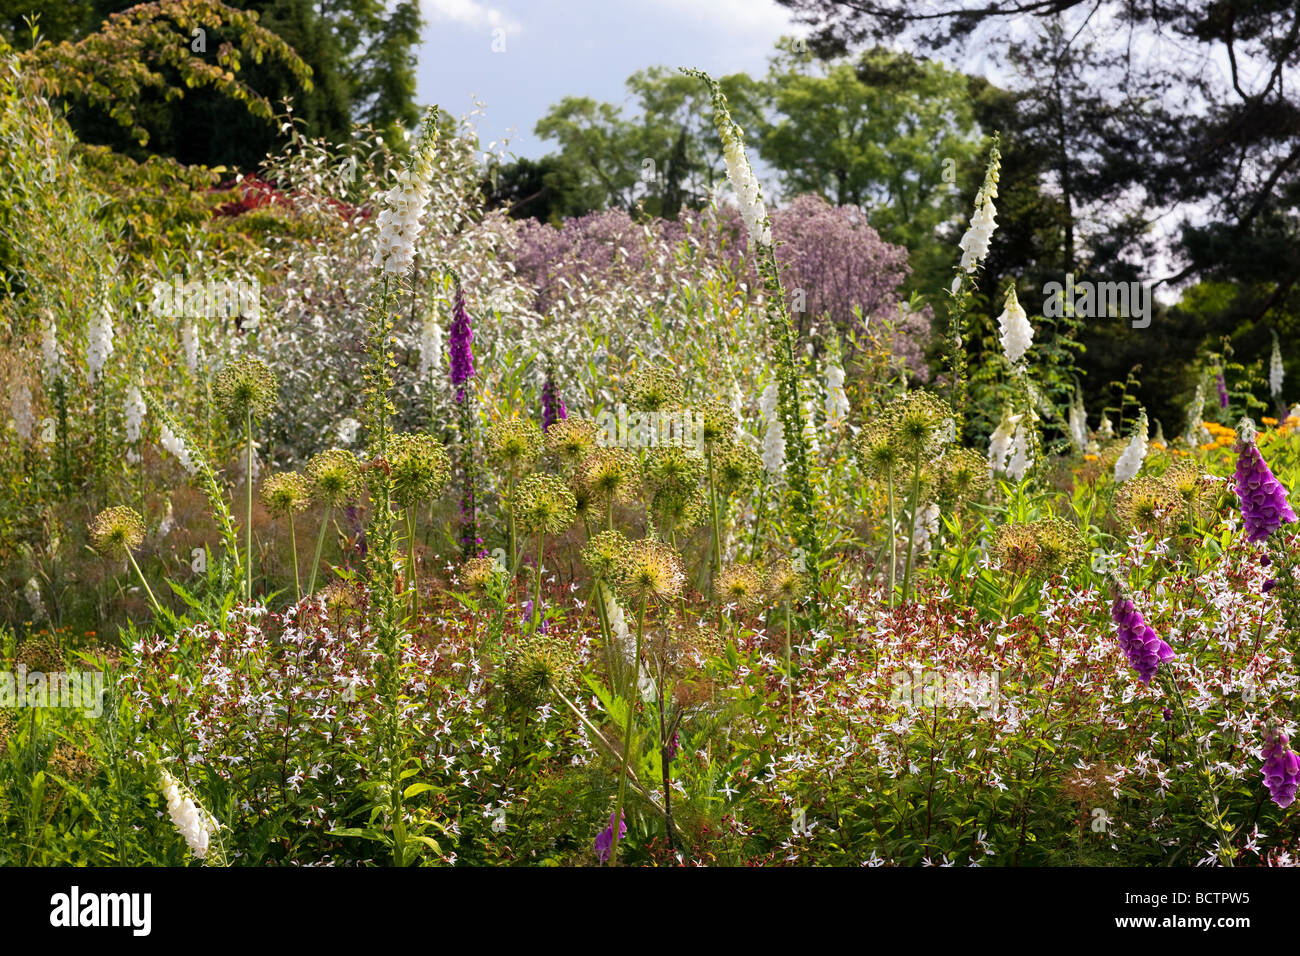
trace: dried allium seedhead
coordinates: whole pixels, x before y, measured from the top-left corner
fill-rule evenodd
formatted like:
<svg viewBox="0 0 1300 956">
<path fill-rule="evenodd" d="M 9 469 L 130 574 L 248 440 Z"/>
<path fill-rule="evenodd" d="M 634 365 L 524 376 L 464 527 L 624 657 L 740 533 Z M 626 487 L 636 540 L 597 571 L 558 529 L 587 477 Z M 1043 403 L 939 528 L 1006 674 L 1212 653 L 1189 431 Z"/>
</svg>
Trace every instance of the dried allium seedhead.
<svg viewBox="0 0 1300 956">
<path fill-rule="evenodd" d="M 304 476 L 296 472 L 284 472 L 269 476 L 263 484 L 261 495 L 267 510 L 274 515 L 283 517 L 295 512 L 303 511 L 308 507 L 311 495 L 310 483 Z"/>
<path fill-rule="evenodd" d="M 552 689 L 567 693 L 573 683 L 579 661 L 577 649 L 571 642 L 559 639 L 539 630 L 522 638 L 511 648 L 499 673 L 502 688 L 512 703 L 522 707 L 532 708 L 542 703 Z"/>
<path fill-rule="evenodd" d="M 359 496 L 362 486 L 360 463 L 352 452 L 342 449 L 330 449 L 318 454 L 308 461 L 305 469 L 310 485 L 310 492 L 313 500 L 331 507 L 337 507 Z"/>
<path fill-rule="evenodd" d="M 548 452 L 553 456 L 566 468 L 573 468 L 580 464 L 592 451 L 597 445 L 598 435 L 595 423 L 585 419 L 567 418 L 552 423 L 545 433 L 545 442 Z"/>
<path fill-rule="evenodd" d="M 679 407 L 683 396 L 680 373 L 675 369 L 658 366 L 648 366 L 637 370 L 630 378 L 628 406 L 635 410 L 646 412 L 658 412 L 667 411 Z"/>
<path fill-rule="evenodd" d="M 769 565 L 764 576 L 764 587 L 769 600 L 779 603 L 787 603 L 798 600 L 806 596 L 808 589 L 807 576 L 796 569 L 793 563 L 788 558 L 782 558 Z"/>
<path fill-rule="evenodd" d="M 595 450 L 585 459 L 580 468 L 581 478 L 590 491 L 607 503 L 628 500 L 636 483 L 638 472 L 637 458 L 625 448 L 603 447 Z"/>
<path fill-rule="evenodd" d="M 664 543 L 650 539 L 639 539 L 630 543 L 622 555 L 615 576 L 616 587 L 630 600 L 635 602 L 642 599 L 666 601 L 680 596 L 685 582 L 685 574 L 680 557 L 676 551 Z"/>
<path fill-rule="evenodd" d="M 443 445 L 431 436 L 420 433 L 394 435 L 390 440 L 388 458 L 392 483 L 393 500 L 400 506 L 409 507 L 436 497 L 445 487 L 450 474 L 450 459 Z"/>
<path fill-rule="evenodd" d="M 529 475 L 515 490 L 511 506 L 516 523 L 525 533 L 559 535 L 576 520 L 576 498 L 563 478 L 552 475 Z"/>
<path fill-rule="evenodd" d="M 1049 577 L 1068 570 L 1084 560 L 1088 553 L 1086 544 L 1075 525 L 1058 516 L 1051 516 L 1028 523 L 1013 523 L 1002 526 L 998 531 L 994 552 L 999 565 L 1005 570 L 1018 575 L 1028 574 Z"/>
<path fill-rule="evenodd" d="M 1116 495 L 1115 508 L 1122 524 L 1127 528 L 1134 528 L 1152 534 L 1163 533 L 1183 519 L 1184 501 L 1163 478 L 1159 479 L 1148 476 L 1139 476 L 1123 484 Z"/>
<path fill-rule="evenodd" d="M 123 506 L 117 506 L 102 510 L 88 526 L 93 547 L 99 553 L 106 556 L 121 557 L 138 548 L 143 541 L 146 529 L 143 518 L 133 509 Z"/>
<path fill-rule="evenodd" d="M 758 569 L 747 565 L 732 565 L 723 569 L 715 582 L 715 592 L 718 598 L 725 603 L 734 605 L 741 610 L 748 610 L 758 606 L 763 596 L 763 583 L 762 576 Z"/>
<path fill-rule="evenodd" d="M 630 545 L 629 541 L 621 532 L 609 530 L 600 533 L 591 538 L 581 551 L 582 562 L 593 575 L 608 580 L 612 580 L 621 566 L 623 557 Z"/>
<path fill-rule="evenodd" d="M 734 441 L 723 444 L 714 451 L 714 477 L 720 491 L 730 493 L 744 488 L 752 483 L 763 466 L 760 457 L 749 445 Z"/>
<path fill-rule="evenodd" d="M 492 424 L 487 437 L 487 449 L 489 458 L 498 465 L 516 474 L 532 466 L 540 455 L 543 438 L 541 430 L 530 420 L 510 419 Z"/>
<path fill-rule="evenodd" d="M 887 423 L 877 420 L 864 428 L 855 441 L 855 446 L 862 468 L 874 477 L 883 478 L 892 472 L 896 473 L 902 459 L 890 428 Z"/>
<path fill-rule="evenodd" d="M 939 496 L 946 501 L 959 502 L 980 498 L 991 484 L 986 457 L 971 449 L 959 448 L 950 450 L 937 464 L 935 479 Z"/>
<path fill-rule="evenodd" d="M 710 400 L 700 404 L 696 410 L 696 415 L 703 418 L 702 434 L 705 445 L 710 448 L 733 443 L 739 426 L 739 421 L 734 410 L 728 406 L 715 400 Z"/>
<path fill-rule="evenodd" d="M 243 358 L 228 365 L 219 372 L 213 386 L 213 394 L 219 405 L 233 418 L 242 419 L 249 414 L 256 419 L 263 417 L 275 404 L 278 386 L 276 375 L 267 363 L 258 358 Z"/>
</svg>

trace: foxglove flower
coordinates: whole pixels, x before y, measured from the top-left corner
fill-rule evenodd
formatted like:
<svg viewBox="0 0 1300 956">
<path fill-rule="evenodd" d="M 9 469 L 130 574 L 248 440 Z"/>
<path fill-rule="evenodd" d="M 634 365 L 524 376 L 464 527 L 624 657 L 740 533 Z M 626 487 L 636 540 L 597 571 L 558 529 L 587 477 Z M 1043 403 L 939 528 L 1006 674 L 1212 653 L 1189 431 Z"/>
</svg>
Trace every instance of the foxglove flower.
<svg viewBox="0 0 1300 956">
<path fill-rule="evenodd" d="M 1274 475 L 1262 456 L 1255 441 L 1255 430 L 1250 418 L 1244 418 L 1239 426 L 1237 449 L 1239 457 L 1235 473 L 1235 487 L 1242 513 L 1244 529 L 1249 542 L 1262 542 L 1282 524 L 1296 522 L 1297 516 L 1287 501 L 1287 491 Z"/>
<path fill-rule="evenodd" d="M 1088 441 L 1087 419 L 1081 392 L 1076 390 L 1075 400 L 1070 404 L 1068 424 L 1072 443 L 1077 451 L 1081 452 L 1085 451 Z"/>
<path fill-rule="evenodd" d="M 783 467 L 785 455 L 785 441 L 782 423 L 777 412 L 778 398 L 778 384 L 772 381 L 764 390 L 759 401 L 760 409 L 766 422 L 766 428 L 763 444 L 762 460 L 766 472 L 774 478 L 780 475 Z"/>
<path fill-rule="evenodd" d="M 826 384 L 825 417 L 827 426 L 833 429 L 839 429 L 846 423 L 850 407 L 844 388 L 845 373 L 842 368 L 837 365 L 831 364 L 826 367 Z"/>
<path fill-rule="evenodd" d="M 1267 732 L 1262 753 L 1264 782 L 1274 803 L 1284 810 L 1293 803 L 1300 784 L 1300 757 L 1289 748 L 1289 739 L 1280 727 L 1274 726 Z"/>
<path fill-rule="evenodd" d="M 567 408 L 562 397 L 558 393 L 555 377 L 554 363 L 549 363 L 542 393 L 542 409 L 543 431 L 547 431 L 557 421 L 567 419 Z"/>
<path fill-rule="evenodd" d="M 1145 410 L 1140 416 L 1129 443 L 1115 464 L 1114 479 L 1117 484 L 1121 484 L 1133 478 L 1140 469 L 1148 450 L 1148 437 L 1149 425 Z"/>
<path fill-rule="evenodd" d="M 1018 424 L 1023 416 L 1012 415 L 1009 408 L 1005 410 L 1001 421 L 991 436 L 988 456 L 991 476 L 1006 471 L 1008 460 L 1013 453 Z"/>
<path fill-rule="evenodd" d="M 1006 471 L 1009 477 L 1018 482 L 1025 478 L 1034 464 L 1033 452 L 1029 420 L 1023 418 L 1017 425 L 1013 439 L 1010 457 L 1007 462 Z"/>
<path fill-rule="evenodd" d="M 133 446 L 140 440 L 143 421 L 147 410 L 141 393 L 138 387 L 133 384 L 127 388 L 124 406 L 126 436 L 128 443 Z M 127 460 L 132 463 L 138 463 L 141 455 L 132 447 L 127 453 Z"/>
<path fill-rule="evenodd" d="M 35 424 L 35 417 L 32 407 L 32 392 L 26 381 L 19 381 L 12 391 L 10 401 L 10 410 L 20 439 L 25 442 L 30 440 Z"/>
<path fill-rule="evenodd" d="M 1188 417 L 1184 439 L 1189 445 L 1196 446 L 1208 443 L 1210 437 L 1204 425 L 1204 409 L 1206 397 L 1204 381 L 1198 381 L 1194 397 L 1188 408 Z"/>
<path fill-rule="evenodd" d="M 961 270 L 967 273 L 974 272 L 986 256 L 996 225 L 995 219 L 996 211 L 993 201 L 998 195 L 997 187 L 1000 171 L 1000 156 L 995 148 L 988 166 L 984 182 L 976 196 L 974 212 L 968 229 L 958 244 L 962 251 Z M 959 285 L 959 277 L 954 283 L 954 291 Z"/>
<path fill-rule="evenodd" d="M 1175 654 L 1172 648 L 1147 625 L 1141 612 L 1137 610 L 1133 602 L 1118 591 L 1112 606 L 1112 617 L 1117 626 L 1117 639 L 1122 650 L 1143 684 L 1147 684 L 1156 673 L 1160 664 L 1172 660 Z"/>
<path fill-rule="evenodd" d="M 91 381 L 95 381 L 100 377 L 106 362 L 113 350 L 113 323 L 108 301 L 105 297 L 98 309 L 93 312 L 87 328 L 87 364 Z"/>
<path fill-rule="evenodd" d="M 192 457 L 191 452 L 185 444 L 167 425 L 163 424 L 160 431 L 160 443 L 164 449 L 177 458 L 186 472 L 192 476 L 197 473 L 198 468 Z"/>
<path fill-rule="evenodd" d="M 742 130 L 730 114 L 725 96 L 715 81 L 702 71 L 683 69 L 685 74 L 704 80 L 710 88 L 714 110 L 714 120 L 722 145 L 728 180 L 736 195 L 737 204 L 749 236 L 759 246 L 768 247 L 772 245 L 770 222 L 761 193 L 761 188 L 746 155 Z"/>
<path fill-rule="evenodd" d="M 60 347 L 58 343 L 56 326 L 52 317 L 48 317 L 42 331 L 42 373 L 44 382 L 48 386 L 52 386 L 63 377 L 63 361 Z"/>
<path fill-rule="evenodd" d="M 456 398 L 457 402 L 463 402 L 465 393 L 464 385 L 475 373 L 472 345 L 474 338 L 471 322 L 466 309 L 464 293 L 461 287 L 457 284 L 453 302 L 453 316 L 449 334 L 450 379 L 452 386 L 457 389 Z"/>
<path fill-rule="evenodd" d="M 1278 338 L 1275 332 L 1273 338 L 1273 347 L 1270 362 L 1269 380 L 1270 386 L 1270 395 L 1281 398 L 1284 379 L 1284 367 Z"/>
<path fill-rule="evenodd" d="M 609 826 L 600 832 L 595 841 L 595 849 L 598 859 L 603 863 L 608 862 L 611 856 L 614 838 L 613 829 L 615 822 L 615 814 L 611 813 Z M 626 835 L 627 829 L 625 821 L 620 810 L 618 817 L 619 835 L 620 842 Z"/>
<path fill-rule="evenodd" d="M 919 510 L 913 528 L 913 538 L 916 547 L 920 553 L 925 554 L 931 550 L 931 543 L 938 533 L 940 510 L 938 503 L 932 502 L 925 507 Z"/>
<path fill-rule="evenodd" d="M 181 339 L 187 367 L 192 374 L 197 374 L 199 370 L 200 351 L 197 324 L 191 321 L 184 321 L 181 326 Z"/>
<path fill-rule="evenodd" d="M 444 339 L 442 327 L 435 310 L 431 309 L 426 316 L 419 343 L 420 355 L 420 378 L 426 379 L 436 372 L 441 370 L 443 359 Z"/>
<path fill-rule="evenodd" d="M 397 183 L 383 196 L 384 202 L 378 218 L 378 237 L 372 264 L 389 274 L 401 275 L 409 271 L 414 260 L 415 246 L 422 229 L 421 220 L 430 198 L 433 173 L 433 154 L 437 134 L 436 111 L 426 113 L 420 133 L 413 148 L 409 165 L 397 175 Z"/>
<path fill-rule="evenodd" d="M 1013 365 L 1020 361 L 1032 345 L 1033 329 L 1023 308 L 1018 301 L 1013 285 L 1007 292 L 1003 311 L 998 320 L 1001 333 L 1000 340 L 1008 362 Z"/>
<path fill-rule="evenodd" d="M 1230 399 L 1224 374 L 1221 370 L 1216 372 L 1215 379 L 1221 409 L 1226 409 L 1229 407 Z"/>
<path fill-rule="evenodd" d="M 196 857 L 203 860 L 209 852 L 211 838 L 218 831 L 218 825 L 213 817 L 199 806 L 170 773 L 163 771 L 163 794 L 167 801 L 169 815 L 173 824 Z"/>
</svg>

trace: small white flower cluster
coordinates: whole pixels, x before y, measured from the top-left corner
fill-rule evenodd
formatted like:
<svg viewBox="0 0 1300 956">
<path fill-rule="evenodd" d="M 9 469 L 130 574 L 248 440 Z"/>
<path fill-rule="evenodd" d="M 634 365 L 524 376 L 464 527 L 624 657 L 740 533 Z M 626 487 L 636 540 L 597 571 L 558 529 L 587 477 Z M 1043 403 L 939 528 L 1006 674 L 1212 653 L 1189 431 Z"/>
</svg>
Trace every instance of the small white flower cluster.
<svg viewBox="0 0 1300 956">
<path fill-rule="evenodd" d="M 48 316 L 42 330 L 42 372 L 43 378 L 47 385 L 52 385 L 58 380 L 62 378 L 63 370 L 63 362 L 60 348 L 58 343 L 56 326 L 52 316 Z"/>
<path fill-rule="evenodd" d="M 1033 328 L 1028 319 L 1025 311 L 1018 301 L 1014 286 L 1008 290 L 1003 310 L 998 320 L 1001 333 L 1000 340 L 1008 362 L 1014 365 L 1022 359 L 1032 345 L 1033 335 Z"/>
<path fill-rule="evenodd" d="M 782 423 L 777 412 L 778 400 L 778 384 L 772 381 L 764 390 L 760 398 L 760 408 L 766 424 L 766 429 L 763 442 L 762 460 L 765 469 L 772 478 L 778 477 L 782 472 L 785 454 L 785 442 Z"/>
<path fill-rule="evenodd" d="M 31 438 L 35 423 L 35 417 L 32 405 L 33 396 L 31 390 L 26 381 L 19 381 L 12 391 L 10 398 L 10 410 L 16 429 L 21 440 L 27 443 Z"/>
<path fill-rule="evenodd" d="M 163 794 L 167 801 L 169 815 L 173 824 L 196 857 L 203 860 L 207 856 L 212 838 L 219 829 L 219 824 L 207 811 L 198 806 L 194 799 L 184 791 L 178 781 L 168 772 L 163 770 Z"/>
<path fill-rule="evenodd" d="M 394 275 L 405 274 L 413 264 L 416 244 L 422 230 L 421 219 L 430 200 L 433 166 L 433 148 L 437 130 L 436 114 L 426 114 L 417 142 L 413 145 L 410 164 L 397 175 L 397 182 L 384 196 L 383 207 L 377 220 L 378 236 L 372 265 Z"/>
<path fill-rule="evenodd" d="M 181 336 L 186 365 L 192 374 L 198 374 L 199 368 L 200 350 L 198 332 L 196 323 L 189 321 L 182 323 Z"/>
<path fill-rule="evenodd" d="M 1147 454 L 1149 425 L 1145 411 L 1142 411 L 1129 443 L 1115 464 L 1114 477 L 1117 484 L 1126 482 L 1137 474 Z"/>
<path fill-rule="evenodd" d="M 192 476 L 196 474 L 198 469 L 190 451 L 183 441 L 164 423 L 160 433 L 160 443 L 164 449 L 177 458 L 187 473 Z"/>
<path fill-rule="evenodd" d="M 1270 394 L 1275 397 L 1281 397 L 1284 380 L 1284 367 L 1278 339 L 1275 334 L 1270 362 L 1269 380 L 1270 386 Z"/>
<path fill-rule="evenodd" d="M 113 350 L 113 323 L 108 301 L 106 296 L 102 301 L 98 310 L 94 313 L 88 325 L 87 362 L 90 378 L 93 382 L 100 377 L 107 360 Z"/>
<path fill-rule="evenodd" d="M 435 309 L 430 309 L 424 323 L 419 343 L 420 355 L 420 377 L 427 380 L 433 375 L 440 372 L 443 366 L 444 338 L 443 329 Z"/>
<path fill-rule="evenodd" d="M 1022 480 L 1034 464 L 1030 429 L 1031 425 L 1024 414 L 1011 414 L 1009 408 L 991 437 L 988 457 L 991 476 L 1003 473 L 1016 482 Z"/>
<path fill-rule="evenodd" d="M 143 422 L 147 409 L 141 393 L 138 387 L 133 384 L 127 387 L 124 405 L 126 437 L 129 444 L 133 445 L 140 440 Z M 127 453 L 127 460 L 132 463 L 137 463 L 141 460 L 137 450 L 130 448 Z"/>
<path fill-rule="evenodd" d="M 1076 390 L 1075 398 L 1071 403 L 1069 410 L 1068 424 L 1072 443 L 1077 451 L 1082 452 L 1086 449 L 1088 441 L 1088 435 L 1086 411 L 1083 404 L 1082 393 Z"/>
<path fill-rule="evenodd" d="M 850 405 L 843 386 L 845 379 L 845 374 L 842 368 L 837 365 L 831 364 L 826 367 L 826 387 L 825 416 L 827 427 L 834 429 L 841 429 L 847 421 Z"/>
<path fill-rule="evenodd" d="M 932 542 L 938 533 L 940 510 L 937 503 L 933 502 L 918 511 L 913 530 L 913 538 L 916 549 L 922 554 L 926 554 L 930 551 Z"/>
<path fill-rule="evenodd" d="M 45 620 L 48 616 L 44 605 L 38 580 L 33 576 L 28 579 L 24 586 L 23 595 L 27 603 L 32 610 L 32 620 L 35 624 Z"/>
</svg>

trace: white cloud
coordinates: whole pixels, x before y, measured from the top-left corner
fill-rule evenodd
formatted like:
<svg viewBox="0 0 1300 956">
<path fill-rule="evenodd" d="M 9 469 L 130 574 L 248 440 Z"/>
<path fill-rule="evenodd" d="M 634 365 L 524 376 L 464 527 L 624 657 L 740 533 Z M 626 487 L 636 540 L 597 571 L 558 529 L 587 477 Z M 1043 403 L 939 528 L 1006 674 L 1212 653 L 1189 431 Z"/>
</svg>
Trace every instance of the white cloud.
<svg viewBox="0 0 1300 956">
<path fill-rule="evenodd" d="M 809 31 L 806 26 L 793 24 L 790 10 L 780 6 L 773 0 L 676 0 L 642 0 L 646 5 L 667 13 L 675 14 L 681 19 L 705 23 L 711 27 L 725 29 L 728 35 L 757 36 L 774 40 L 781 35 L 806 35 Z"/>
<path fill-rule="evenodd" d="M 496 8 L 480 3 L 476 0 L 423 0 L 424 9 L 431 19 L 449 21 L 476 30 L 504 29 L 508 34 L 517 34 L 522 31 L 522 22 Z"/>
</svg>

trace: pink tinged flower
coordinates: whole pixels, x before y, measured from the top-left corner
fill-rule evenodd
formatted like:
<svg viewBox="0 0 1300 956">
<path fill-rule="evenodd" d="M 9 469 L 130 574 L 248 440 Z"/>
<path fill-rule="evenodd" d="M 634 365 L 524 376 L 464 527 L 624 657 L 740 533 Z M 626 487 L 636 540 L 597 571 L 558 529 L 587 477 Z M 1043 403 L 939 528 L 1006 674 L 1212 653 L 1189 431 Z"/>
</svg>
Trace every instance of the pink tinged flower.
<svg viewBox="0 0 1300 956">
<path fill-rule="evenodd" d="M 1290 750 L 1288 736 L 1279 728 L 1274 728 L 1267 733 L 1262 754 L 1263 762 L 1262 772 L 1265 784 L 1273 801 L 1281 808 L 1285 809 L 1291 805 L 1300 786 L 1300 756 Z"/>
<path fill-rule="evenodd" d="M 1143 684 L 1147 684 L 1156 673 L 1160 663 L 1172 660 L 1175 654 L 1172 648 L 1147 625 L 1142 614 L 1136 608 L 1131 600 L 1120 595 L 1116 597 L 1112 607 L 1112 617 L 1117 626 L 1117 639 L 1123 652 Z"/>
<path fill-rule="evenodd" d="M 1238 443 L 1239 456 L 1235 474 L 1235 487 L 1242 513 L 1244 529 L 1250 542 L 1262 542 L 1282 524 L 1296 522 L 1297 516 L 1287 501 L 1287 490 L 1276 478 L 1263 458 L 1251 435 L 1244 435 Z"/>
</svg>

